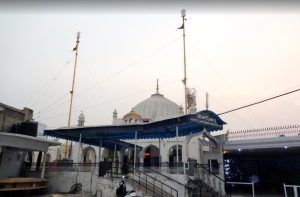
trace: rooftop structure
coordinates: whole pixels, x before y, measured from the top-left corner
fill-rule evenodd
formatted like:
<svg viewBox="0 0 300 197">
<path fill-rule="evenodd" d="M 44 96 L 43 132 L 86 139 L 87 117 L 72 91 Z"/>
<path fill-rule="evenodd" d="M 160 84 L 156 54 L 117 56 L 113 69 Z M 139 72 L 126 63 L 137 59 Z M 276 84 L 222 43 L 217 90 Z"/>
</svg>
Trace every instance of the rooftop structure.
<svg viewBox="0 0 300 197">
<path fill-rule="evenodd" d="M 13 128 L 14 125 L 19 123 L 27 121 L 32 120 L 33 114 L 33 110 L 25 107 L 21 110 L 11 106 L 1 103 L 0 104 L 0 132 L 11 132 Z"/>
</svg>

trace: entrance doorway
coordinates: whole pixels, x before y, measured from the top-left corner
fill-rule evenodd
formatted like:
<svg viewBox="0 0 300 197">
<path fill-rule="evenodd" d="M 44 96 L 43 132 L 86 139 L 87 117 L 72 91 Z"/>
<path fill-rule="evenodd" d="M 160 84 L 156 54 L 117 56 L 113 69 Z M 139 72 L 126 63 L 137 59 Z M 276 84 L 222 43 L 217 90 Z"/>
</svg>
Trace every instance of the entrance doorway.
<svg viewBox="0 0 300 197">
<path fill-rule="evenodd" d="M 96 161 L 96 153 L 94 149 L 95 148 L 93 148 L 89 146 L 87 147 L 84 149 L 83 149 L 82 153 L 83 151 L 83 157 L 82 159 L 83 163 L 95 163 Z"/>
<path fill-rule="evenodd" d="M 169 150 L 169 162 L 171 166 L 174 166 L 175 163 L 177 163 L 177 146 L 175 145 L 173 145 Z M 178 145 L 178 158 L 178 162 L 182 162 L 182 145 Z"/>
<path fill-rule="evenodd" d="M 144 166 L 159 166 L 159 152 L 160 152 L 158 148 L 156 147 L 157 146 L 151 145 L 147 147 L 144 152 Z"/>
</svg>

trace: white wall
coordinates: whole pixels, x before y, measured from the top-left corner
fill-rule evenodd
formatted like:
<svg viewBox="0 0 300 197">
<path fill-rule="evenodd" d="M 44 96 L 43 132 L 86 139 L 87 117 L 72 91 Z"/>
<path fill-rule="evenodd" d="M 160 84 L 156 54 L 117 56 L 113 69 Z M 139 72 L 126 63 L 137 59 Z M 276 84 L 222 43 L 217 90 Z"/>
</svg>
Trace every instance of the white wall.
<svg viewBox="0 0 300 197">
<path fill-rule="evenodd" d="M 137 141 L 137 145 L 143 147 L 143 150 L 138 154 L 139 160 L 136 160 L 142 162 L 143 164 L 144 156 L 144 152 L 147 147 L 151 145 L 153 145 L 161 149 L 161 162 L 169 162 L 169 151 L 171 147 L 177 144 L 176 139 L 177 138 L 168 138 L 164 139 L 160 139 L 160 147 L 159 144 L 159 140 L 157 139 L 145 139 L 139 140 Z M 184 162 L 188 160 L 188 157 L 192 159 L 196 159 L 200 164 L 200 155 L 199 153 L 200 149 L 199 144 L 198 135 L 196 135 L 191 138 L 186 145 L 187 141 L 187 137 L 179 137 L 178 140 L 178 144 L 182 146 L 182 161 Z M 89 146 L 90 145 L 84 144 L 83 143 L 80 149 L 79 159 L 78 157 L 79 143 L 74 143 L 73 141 L 72 152 L 72 156 L 71 158 L 75 163 L 84 161 L 83 160 L 83 149 Z M 51 154 L 51 157 L 52 161 L 56 159 L 57 158 L 57 154 L 56 147 L 47 152 Z M 99 154 L 99 147 L 95 146 L 90 146 L 95 149 L 96 155 L 96 162 L 98 162 Z M 104 147 L 103 149 L 102 147 L 101 154 L 101 161 L 103 161 L 105 156 L 104 152 L 106 152 Z M 126 140 L 126 142 L 134 144 L 135 140 Z M 122 161 L 122 158 L 119 158 L 119 161 Z M 64 144 L 61 145 L 64 146 Z"/>
<path fill-rule="evenodd" d="M 14 150 L 3 147 L 2 148 L 2 157 L 0 163 L 0 178 L 18 177 L 21 170 L 22 159 L 23 157 L 23 152 L 21 151 L 14 151 Z"/>
<path fill-rule="evenodd" d="M 77 172 L 65 171 L 49 171 L 49 177 L 48 182 L 49 180 L 48 190 L 51 192 L 57 192 L 62 193 L 69 192 L 71 188 L 76 182 L 76 176 L 77 178 L 77 183 L 82 183 L 82 193 L 92 195 L 97 195 L 97 197 L 115 197 L 116 191 L 120 180 L 119 178 L 115 179 L 100 177 L 98 177 L 96 173 L 92 172 Z M 133 190 L 127 182 L 127 191 Z"/>
<path fill-rule="evenodd" d="M 88 193 L 91 191 L 95 193 L 96 189 L 97 179 L 98 176 L 93 172 L 77 172 L 67 171 L 53 171 L 49 172 L 49 180 L 48 178 L 49 183 L 48 190 L 51 192 L 69 192 L 71 188 L 76 182 L 76 176 L 77 178 L 77 183 L 82 183 L 83 185 L 82 186 L 83 192 Z"/>
</svg>

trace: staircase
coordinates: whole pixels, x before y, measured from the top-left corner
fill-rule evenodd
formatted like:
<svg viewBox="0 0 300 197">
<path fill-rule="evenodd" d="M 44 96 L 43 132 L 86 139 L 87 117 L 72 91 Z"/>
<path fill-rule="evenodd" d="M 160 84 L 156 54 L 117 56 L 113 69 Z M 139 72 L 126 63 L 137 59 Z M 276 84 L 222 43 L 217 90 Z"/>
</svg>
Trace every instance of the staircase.
<svg viewBox="0 0 300 197">
<path fill-rule="evenodd" d="M 190 179 L 187 184 L 187 187 L 189 187 L 189 192 L 188 196 L 191 197 L 215 197 L 219 196 L 218 193 L 214 192 L 212 188 L 211 188 L 206 184 L 204 183 L 200 180 L 194 180 Z"/>
<path fill-rule="evenodd" d="M 160 187 L 156 184 L 151 183 L 143 179 L 142 180 L 138 180 L 132 176 L 134 175 L 132 174 L 130 174 L 128 178 L 128 183 L 129 183 L 131 187 L 135 188 L 136 191 L 139 191 L 146 195 L 142 195 L 148 197 L 177 197 L 177 192 L 173 191 L 173 192 L 165 190 L 167 189 L 163 187 Z"/>
<path fill-rule="evenodd" d="M 129 171 L 128 178 L 127 182 L 137 191 L 140 191 L 146 194 L 146 196 L 161 197 L 178 197 L 180 196 L 177 187 L 176 189 L 171 185 L 167 184 L 163 181 L 147 173 L 143 172 L 138 169 L 134 169 L 133 167 L 128 165 Z"/>
<path fill-rule="evenodd" d="M 138 192 L 142 194 L 142 196 L 149 197 L 216 197 L 220 196 L 220 192 L 216 192 L 216 187 L 212 188 L 207 183 L 206 185 L 208 176 L 203 181 L 199 178 L 203 176 L 197 175 L 198 171 L 193 176 L 189 176 L 181 174 L 164 174 L 160 172 L 147 167 L 135 168 L 131 165 L 124 164 L 128 170 L 127 179 L 127 185 L 131 187 Z M 208 172 L 204 167 L 203 170 L 209 176 L 214 176 L 217 180 L 217 176 Z"/>
<path fill-rule="evenodd" d="M 194 177 L 189 177 L 185 180 L 187 176 L 182 174 L 175 175 L 173 174 L 164 174 L 158 171 L 152 169 L 150 168 L 144 167 L 140 169 L 140 170 L 154 178 L 163 182 L 169 185 L 178 190 L 178 196 L 183 197 L 215 197 L 220 196 L 219 193 L 214 191 L 214 190 L 201 180 L 197 179 L 195 181 Z M 159 189 L 159 185 L 156 184 L 156 185 Z"/>
</svg>

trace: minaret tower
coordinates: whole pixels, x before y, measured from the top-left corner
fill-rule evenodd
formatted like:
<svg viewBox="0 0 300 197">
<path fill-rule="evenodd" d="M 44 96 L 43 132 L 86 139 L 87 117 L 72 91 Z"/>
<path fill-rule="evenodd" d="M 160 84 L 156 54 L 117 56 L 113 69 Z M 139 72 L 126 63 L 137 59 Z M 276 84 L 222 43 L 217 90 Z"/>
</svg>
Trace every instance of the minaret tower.
<svg viewBox="0 0 300 197">
<path fill-rule="evenodd" d="M 113 119 L 117 119 L 117 113 L 118 115 L 116 108 L 113 112 Z"/>
<path fill-rule="evenodd" d="M 112 120 L 113 125 L 117 124 L 118 114 L 117 110 L 115 109 L 113 112 L 113 122 Z"/>
<path fill-rule="evenodd" d="M 81 110 L 81 113 L 78 117 L 78 126 L 84 126 L 85 120 L 85 116 Z"/>
</svg>

